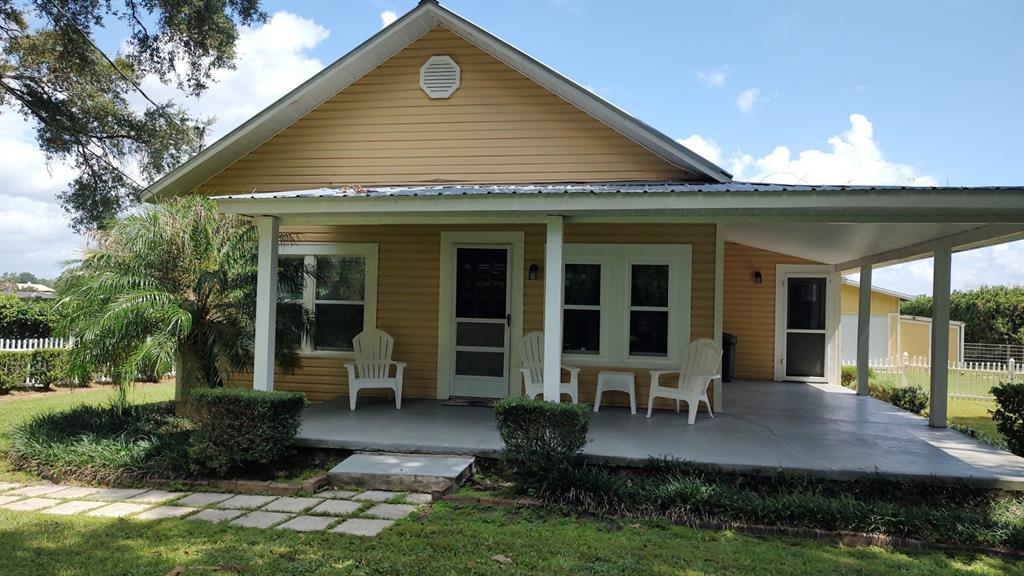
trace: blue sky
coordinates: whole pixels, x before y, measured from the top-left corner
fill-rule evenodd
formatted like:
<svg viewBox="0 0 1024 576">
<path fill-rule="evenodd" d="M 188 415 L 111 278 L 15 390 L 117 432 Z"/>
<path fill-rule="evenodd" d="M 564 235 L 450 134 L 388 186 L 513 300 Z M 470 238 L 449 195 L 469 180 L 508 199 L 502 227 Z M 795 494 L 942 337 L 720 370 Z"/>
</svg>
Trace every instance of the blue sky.
<svg viewBox="0 0 1024 576">
<path fill-rule="evenodd" d="M 442 3 L 486 28 L 745 179 L 829 183 L 1024 185 L 1024 2 L 859 3 L 677 2 L 583 2 L 571 0 L 526 2 L 448 1 Z M 239 70 L 225 74 L 206 96 L 187 103 L 195 112 L 219 117 L 214 132 L 219 136 L 380 29 L 391 13 L 400 15 L 415 6 L 415 1 L 338 2 L 310 1 L 266 2 L 269 24 L 243 32 Z M 81 242 L 63 226 L 53 196 L 70 175 L 67 167 L 57 166 L 47 173 L 33 153 L 30 128 L 5 110 L 0 118 L 0 186 L 5 198 L 0 209 L 0 270 L 27 270 L 53 276 L 62 260 L 73 256 Z M 1024 241 L 1009 246 L 959 255 L 954 266 L 954 285 L 963 288 L 982 283 L 1024 283 Z M 922 262 L 879 271 L 875 283 L 911 293 L 929 292 L 930 263 Z M 117 51 L 125 34 L 114 27 L 99 36 L 107 52 Z M 146 90 L 160 97 L 176 97 L 174 91 L 151 80 Z"/>
</svg>

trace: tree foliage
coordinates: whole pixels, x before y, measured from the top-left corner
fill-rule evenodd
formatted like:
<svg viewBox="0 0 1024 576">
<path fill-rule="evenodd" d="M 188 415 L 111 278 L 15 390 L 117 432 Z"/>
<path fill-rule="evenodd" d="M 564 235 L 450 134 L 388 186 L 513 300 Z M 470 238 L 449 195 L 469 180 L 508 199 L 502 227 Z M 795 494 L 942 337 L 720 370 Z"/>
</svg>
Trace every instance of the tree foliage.
<svg viewBox="0 0 1024 576">
<path fill-rule="evenodd" d="M 94 229 L 136 202 L 144 185 L 199 151 L 210 120 L 194 118 L 172 101 L 156 102 L 143 93 L 139 85 L 148 75 L 173 84 L 190 96 L 201 94 L 215 70 L 233 65 L 238 24 L 248 24 L 265 19 L 257 0 L 26 0 L 0 0 L 0 105 L 10 106 L 35 123 L 38 147 L 52 160 L 66 160 L 79 174 L 61 194 L 61 201 L 77 231 Z M 128 38 L 119 54 L 109 57 L 95 45 L 94 34 L 97 29 L 114 26 L 128 28 Z"/>
<path fill-rule="evenodd" d="M 19 299 L 14 294 L 9 295 L 0 295 L 0 339 L 20 339 L 46 338 L 51 336 L 53 319 L 52 314 L 52 301 L 40 299 Z"/>
<path fill-rule="evenodd" d="M 984 286 L 970 291 L 954 291 L 951 295 L 950 316 L 951 320 L 965 322 L 965 341 L 973 343 L 998 344 L 1024 344 L 1024 286 Z M 932 297 L 920 296 L 901 305 L 901 314 L 932 318 Z"/>
<path fill-rule="evenodd" d="M 83 259 L 70 264 L 62 276 L 61 296 L 55 307 L 59 332 L 77 339 L 69 360 L 72 375 L 82 377 L 103 369 L 120 385 L 130 384 L 141 372 L 165 373 L 175 366 L 180 399 L 187 401 L 189 390 L 197 386 L 222 387 L 235 373 L 252 367 L 256 300 L 257 236 L 254 226 L 237 216 L 219 214 L 211 200 L 198 197 L 185 197 L 150 206 L 114 221 L 107 229 L 93 234 Z M 277 329 L 277 361 L 286 370 L 297 366 L 299 346 L 311 323 L 300 313 L 301 303 L 280 302 Z M 305 271 L 285 270 L 278 276 L 283 295 L 299 291 Z"/>
</svg>

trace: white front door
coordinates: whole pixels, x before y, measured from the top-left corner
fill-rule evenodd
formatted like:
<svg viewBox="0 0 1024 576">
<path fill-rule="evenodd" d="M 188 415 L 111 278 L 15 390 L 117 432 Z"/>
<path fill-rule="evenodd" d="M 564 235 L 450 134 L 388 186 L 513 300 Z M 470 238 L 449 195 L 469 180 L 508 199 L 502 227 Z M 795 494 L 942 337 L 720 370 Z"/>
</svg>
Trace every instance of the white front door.
<svg viewBox="0 0 1024 576">
<path fill-rule="evenodd" d="M 776 312 L 778 328 L 777 334 L 781 341 L 776 342 L 776 350 L 779 354 L 780 369 L 776 373 L 777 379 L 811 382 L 828 382 L 833 365 L 829 357 L 833 339 L 830 335 L 834 331 L 835 295 L 830 293 L 836 288 L 831 275 L 800 272 L 780 275 L 780 306 Z"/>
<path fill-rule="evenodd" d="M 453 326 L 455 339 L 451 396 L 491 398 L 505 398 L 509 393 L 509 353 L 511 316 L 510 245 L 455 245 L 455 252 Z"/>
</svg>

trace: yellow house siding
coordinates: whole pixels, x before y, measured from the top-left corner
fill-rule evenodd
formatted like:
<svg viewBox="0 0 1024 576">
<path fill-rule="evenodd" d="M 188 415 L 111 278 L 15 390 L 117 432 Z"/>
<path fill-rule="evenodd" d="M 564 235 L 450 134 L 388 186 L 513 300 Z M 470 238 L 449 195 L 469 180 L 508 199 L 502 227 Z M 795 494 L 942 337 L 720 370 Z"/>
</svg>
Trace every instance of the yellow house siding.
<svg viewBox="0 0 1024 576">
<path fill-rule="evenodd" d="M 898 362 L 902 362 L 902 357 L 905 351 L 910 357 L 931 358 L 931 321 L 918 321 L 908 318 L 900 318 L 898 344 L 899 348 L 894 355 Z M 948 361 L 956 362 L 961 361 L 959 342 L 960 338 L 960 326 L 950 325 L 949 330 Z M 894 342 L 893 349 L 897 346 Z"/>
<path fill-rule="evenodd" d="M 736 352 L 735 377 L 741 379 L 772 380 L 774 376 L 775 340 L 775 289 L 777 264 L 815 264 L 809 261 L 794 257 L 731 242 L 725 244 L 724 275 L 724 299 L 723 322 L 724 331 L 737 336 L 738 340 Z M 762 272 L 763 280 L 761 284 L 754 284 L 753 276 L 756 271 Z"/>
<path fill-rule="evenodd" d="M 199 187 L 200 192 L 210 194 L 312 188 L 339 185 L 572 182 L 628 180 L 691 179 L 695 176 L 662 160 L 445 29 L 438 27 Z M 419 87 L 419 68 L 431 55 L 449 54 L 461 66 L 461 87 L 448 99 L 430 99 Z"/>
<path fill-rule="evenodd" d="M 449 225 L 383 226 L 325 226 L 282 229 L 293 234 L 296 242 L 333 242 L 378 243 L 378 274 L 377 327 L 390 333 L 395 339 L 394 358 L 407 362 L 403 396 L 411 398 L 435 398 L 436 388 L 440 250 L 441 231 L 476 230 L 523 231 L 525 236 L 523 277 L 524 295 L 524 333 L 543 329 L 544 225 L 453 226 Z M 566 243 L 688 244 L 692 245 L 691 338 L 713 337 L 715 225 L 655 224 L 632 225 L 590 224 L 567 224 L 564 239 Z M 348 394 L 343 358 L 306 355 L 299 370 L 291 374 L 278 370 L 274 378 L 276 389 L 302 391 L 314 402 Z M 581 401 L 593 402 L 597 371 L 618 368 L 610 366 L 603 368 L 585 368 L 581 375 Z M 649 379 L 648 370 L 636 370 L 638 399 L 646 400 Z M 528 280 L 529 264 L 537 264 L 543 273 L 536 280 Z M 625 399 L 613 394 L 608 397 L 608 404 L 624 403 Z M 511 367 L 511 376 L 519 383 L 518 367 Z M 237 385 L 249 385 L 250 379 L 240 375 Z"/>
<path fill-rule="evenodd" d="M 871 315 L 898 314 L 900 309 L 900 302 L 899 298 L 891 295 L 873 291 L 871 301 Z M 859 287 L 846 284 L 841 284 L 841 314 L 857 314 L 859 309 Z"/>
</svg>

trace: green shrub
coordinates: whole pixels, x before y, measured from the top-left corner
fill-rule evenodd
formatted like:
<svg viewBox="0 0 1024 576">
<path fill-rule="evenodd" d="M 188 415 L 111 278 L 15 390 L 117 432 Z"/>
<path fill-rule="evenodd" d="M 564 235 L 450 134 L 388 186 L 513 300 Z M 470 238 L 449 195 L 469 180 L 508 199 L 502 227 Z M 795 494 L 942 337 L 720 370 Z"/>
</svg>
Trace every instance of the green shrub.
<svg viewBox="0 0 1024 576">
<path fill-rule="evenodd" d="M 929 406 L 929 397 L 927 393 L 921 389 L 913 386 L 893 388 L 889 394 L 889 402 L 894 405 L 900 408 L 920 415 Z"/>
<path fill-rule="evenodd" d="M 0 339 L 22 339 L 47 338 L 51 336 L 52 328 L 54 321 L 52 313 L 53 301 L 40 299 L 20 299 L 12 295 L 0 295 Z"/>
<path fill-rule="evenodd" d="M 576 460 L 586 443 L 590 412 L 586 405 L 556 403 L 523 398 L 509 398 L 496 403 L 495 410 L 498 431 L 504 443 L 503 459 L 513 476 L 518 490 L 525 493 L 540 494 L 558 486 L 573 474 Z"/>
<path fill-rule="evenodd" d="M 36 349 L 31 352 L 29 371 L 29 377 L 31 381 L 38 385 L 46 387 L 53 385 L 62 385 L 70 382 L 67 370 L 67 364 L 69 351 L 66 349 L 52 348 L 50 349 Z"/>
<path fill-rule="evenodd" d="M 218 388 L 195 389 L 191 396 L 191 417 L 195 425 L 189 450 L 194 465 L 199 469 L 222 475 L 233 470 L 267 466 L 279 461 L 290 453 L 293 439 L 298 431 L 305 398 L 303 394 L 292 392 L 262 392 L 246 389 Z"/>
<path fill-rule="evenodd" d="M 851 389 L 856 389 L 857 385 L 857 371 L 856 366 L 841 366 L 841 385 Z M 869 383 L 876 379 L 876 373 L 873 369 L 869 368 Z"/>
<path fill-rule="evenodd" d="M 29 369 L 30 353 L 24 352 L 0 351 L 0 394 L 4 394 L 14 387 L 23 385 L 28 377 Z"/>
<path fill-rule="evenodd" d="M 41 414 L 16 427 L 11 434 L 10 456 L 13 464 L 18 468 L 31 471 L 53 480 L 106 483 L 154 477 L 176 477 L 188 470 L 187 456 L 189 423 L 175 415 L 172 403 L 155 403 L 123 407 L 82 405 L 64 411 Z"/>
<path fill-rule="evenodd" d="M 1024 383 L 1002 383 L 991 388 L 998 407 L 992 412 L 993 419 L 996 423 L 997 429 L 1004 437 L 1011 452 L 1020 456 L 1024 456 Z"/>
</svg>

